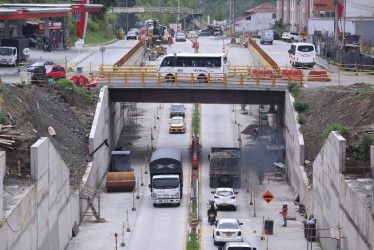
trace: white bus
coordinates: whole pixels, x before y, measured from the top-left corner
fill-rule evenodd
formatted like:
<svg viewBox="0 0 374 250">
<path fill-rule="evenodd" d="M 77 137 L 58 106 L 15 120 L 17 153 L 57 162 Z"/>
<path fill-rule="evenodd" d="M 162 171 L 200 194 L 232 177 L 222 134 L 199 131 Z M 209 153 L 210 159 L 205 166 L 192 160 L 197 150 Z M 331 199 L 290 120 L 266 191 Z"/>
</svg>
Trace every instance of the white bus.
<svg viewBox="0 0 374 250">
<path fill-rule="evenodd" d="M 291 65 L 295 67 L 301 66 L 301 67 L 305 66 L 309 67 L 313 67 L 315 65 L 316 61 L 316 52 L 315 47 L 313 44 L 305 43 L 294 43 L 293 45 L 292 43 L 290 50 L 288 51 Z"/>
<path fill-rule="evenodd" d="M 182 74 L 190 74 L 192 73 L 197 76 L 197 78 L 202 80 L 206 80 L 208 74 L 220 74 L 227 73 L 227 59 L 226 55 L 222 53 L 216 54 L 184 54 L 181 53 L 177 54 L 170 54 L 165 56 L 161 63 L 159 67 L 158 72 L 167 79 L 174 79 L 175 73 Z"/>
</svg>

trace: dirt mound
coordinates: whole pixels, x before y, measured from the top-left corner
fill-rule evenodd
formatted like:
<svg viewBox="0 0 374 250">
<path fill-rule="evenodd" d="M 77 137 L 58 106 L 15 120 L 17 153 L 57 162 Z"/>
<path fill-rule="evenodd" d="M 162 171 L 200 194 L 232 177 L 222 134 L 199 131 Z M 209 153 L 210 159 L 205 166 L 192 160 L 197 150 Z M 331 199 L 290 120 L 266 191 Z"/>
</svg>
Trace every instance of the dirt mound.
<svg viewBox="0 0 374 250">
<path fill-rule="evenodd" d="M 362 136 L 364 132 L 374 132 L 374 90 L 372 86 L 363 84 L 357 84 L 350 86 L 337 86 L 320 88 L 306 89 L 302 89 L 299 95 L 302 100 L 306 101 L 311 105 L 308 111 L 301 113 L 305 118 L 305 123 L 301 127 L 301 131 L 304 137 L 305 147 L 305 160 L 312 163 L 318 154 L 324 142 L 322 135 L 329 125 L 338 124 L 350 128 L 349 136 L 346 136 L 347 146 L 357 142 Z M 356 161 L 356 166 L 361 164 L 371 166 L 367 160 Z M 312 175 L 311 166 L 307 164 L 307 170 L 309 178 Z"/>
<path fill-rule="evenodd" d="M 5 184 L 12 181 L 13 177 L 28 177 L 30 166 L 30 146 L 34 143 L 41 137 L 49 137 L 52 142 L 70 169 L 71 174 L 81 176 L 85 170 L 86 164 L 90 159 L 88 151 L 88 138 L 96 106 L 97 98 L 87 98 L 77 93 L 73 90 L 55 86 L 51 84 L 39 87 L 30 85 L 26 86 L 8 84 L 0 86 L 0 92 L 3 103 L 0 111 L 0 115 L 10 114 L 16 122 L 17 129 L 22 131 L 22 135 L 15 139 L 14 149 L 4 148 L 0 148 L 6 151 L 6 159 L 7 169 L 5 179 Z M 56 136 L 51 136 L 48 132 L 48 127 L 52 126 L 56 132 Z M 98 92 L 98 89 L 84 89 L 91 94 Z M 6 122 L 11 123 L 10 118 Z"/>
</svg>

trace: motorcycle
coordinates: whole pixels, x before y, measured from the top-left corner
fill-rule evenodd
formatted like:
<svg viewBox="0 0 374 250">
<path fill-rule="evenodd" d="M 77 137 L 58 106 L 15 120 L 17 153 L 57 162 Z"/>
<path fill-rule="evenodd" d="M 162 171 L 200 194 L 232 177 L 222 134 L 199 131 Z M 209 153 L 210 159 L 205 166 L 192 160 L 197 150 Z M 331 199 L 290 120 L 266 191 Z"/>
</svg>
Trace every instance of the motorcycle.
<svg viewBox="0 0 374 250">
<path fill-rule="evenodd" d="M 48 51 L 51 52 L 52 46 L 49 44 L 45 44 L 43 47 L 44 52 Z"/>
<path fill-rule="evenodd" d="M 212 213 L 214 212 L 210 213 L 208 217 L 208 221 L 210 224 L 214 224 L 216 220 L 216 217 L 214 213 Z"/>
</svg>

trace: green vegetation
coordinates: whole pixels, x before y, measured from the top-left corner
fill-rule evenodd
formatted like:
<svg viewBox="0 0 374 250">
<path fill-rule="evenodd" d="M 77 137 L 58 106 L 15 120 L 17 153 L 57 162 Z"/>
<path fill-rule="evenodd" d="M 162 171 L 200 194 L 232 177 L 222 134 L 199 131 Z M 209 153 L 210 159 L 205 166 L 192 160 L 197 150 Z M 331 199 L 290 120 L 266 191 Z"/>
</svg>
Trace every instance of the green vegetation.
<svg viewBox="0 0 374 250">
<path fill-rule="evenodd" d="M 194 104 L 194 108 L 193 123 L 193 131 L 194 135 L 198 135 L 199 133 L 200 118 L 199 115 L 199 104 Z"/>
<path fill-rule="evenodd" d="M 287 87 L 288 90 L 295 99 L 297 97 L 299 93 L 300 87 L 296 82 L 291 82 Z"/>
<path fill-rule="evenodd" d="M 197 231 L 192 231 L 190 234 L 190 239 L 188 243 L 187 248 L 189 250 L 199 250 L 198 236 L 196 232 Z"/>
<path fill-rule="evenodd" d="M 329 135 L 331 131 L 335 131 L 342 136 L 346 136 L 350 133 L 350 129 L 347 127 L 343 126 L 339 124 L 331 124 L 333 125 L 329 125 L 324 131 L 322 135 L 323 139 L 326 140 Z"/>
<path fill-rule="evenodd" d="M 276 32 L 281 36 L 282 36 L 283 32 L 285 32 L 286 31 L 288 26 L 290 26 L 290 24 L 288 23 L 284 23 L 284 21 L 281 17 L 280 19 L 275 21 L 275 23 L 272 27 L 272 29 Z"/>
<path fill-rule="evenodd" d="M 5 125 L 9 124 L 8 123 L 8 117 L 4 115 L 0 115 L 0 124 Z"/>
<path fill-rule="evenodd" d="M 308 102 L 304 101 L 299 98 L 296 98 L 295 102 L 294 103 L 294 107 L 297 112 L 303 112 L 309 110 L 310 107 Z"/>
<path fill-rule="evenodd" d="M 367 133 L 365 133 L 361 139 L 354 144 L 350 145 L 350 149 L 354 152 L 361 153 L 369 153 L 370 151 L 370 147 L 374 142 L 374 137 L 371 135 Z"/>
<path fill-rule="evenodd" d="M 306 120 L 304 116 L 303 115 L 299 115 L 297 118 L 298 123 L 301 125 L 305 124 L 306 122 Z"/>
<path fill-rule="evenodd" d="M 76 93 L 82 96 L 90 99 L 97 100 L 97 95 L 93 94 L 89 94 L 80 88 L 76 87 L 74 84 L 74 83 L 67 79 L 59 79 L 57 82 L 57 86 L 69 89 L 71 89 Z"/>
</svg>

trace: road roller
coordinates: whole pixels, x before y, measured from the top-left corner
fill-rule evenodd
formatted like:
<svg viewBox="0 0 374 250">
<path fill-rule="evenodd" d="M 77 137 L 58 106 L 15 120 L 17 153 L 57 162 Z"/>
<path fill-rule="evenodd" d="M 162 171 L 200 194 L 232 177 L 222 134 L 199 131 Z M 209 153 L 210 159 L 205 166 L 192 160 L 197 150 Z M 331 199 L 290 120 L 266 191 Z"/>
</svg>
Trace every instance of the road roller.
<svg viewBox="0 0 374 250">
<path fill-rule="evenodd" d="M 111 163 L 107 173 L 106 183 L 107 191 L 134 191 L 136 183 L 135 179 L 134 170 L 131 166 L 130 151 L 111 151 Z"/>
</svg>

